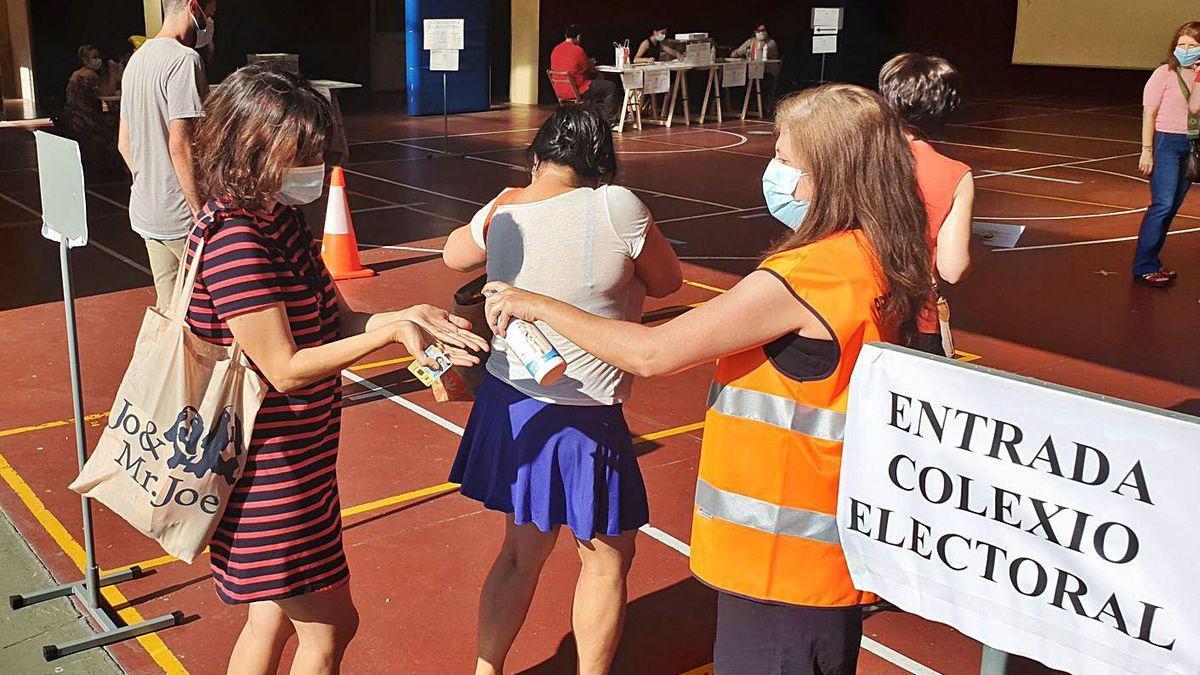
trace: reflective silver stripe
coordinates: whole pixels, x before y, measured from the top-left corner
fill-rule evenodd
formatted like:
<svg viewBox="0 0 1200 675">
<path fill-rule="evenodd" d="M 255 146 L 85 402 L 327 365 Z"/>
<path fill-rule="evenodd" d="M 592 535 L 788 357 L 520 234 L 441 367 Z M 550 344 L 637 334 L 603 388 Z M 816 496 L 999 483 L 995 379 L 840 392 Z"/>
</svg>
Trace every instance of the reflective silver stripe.
<svg viewBox="0 0 1200 675">
<path fill-rule="evenodd" d="M 697 481 L 696 496 L 696 505 L 703 516 L 715 518 L 768 533 L 802 538 L 830 544 L 840 545 L 836 517 L 832 515 L 801 509 L 783 507 L 750 497 L 718 489 L 701 479 Z"/>
<path fill-rule="evenodd" d="M 845 413 L 811 407 L 786 398 L 715 383 L 711 386 L 708 400 L 709 408 L 725 415 L 759 422 L 795 431 L 811 437 L 838 442 L 844 439 Z"/>
</svg>

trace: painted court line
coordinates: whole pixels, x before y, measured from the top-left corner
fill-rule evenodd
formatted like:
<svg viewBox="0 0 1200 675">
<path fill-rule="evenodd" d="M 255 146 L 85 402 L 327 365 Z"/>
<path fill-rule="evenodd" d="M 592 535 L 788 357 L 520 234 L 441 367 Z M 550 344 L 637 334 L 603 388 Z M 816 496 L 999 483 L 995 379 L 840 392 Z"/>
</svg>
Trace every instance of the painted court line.
<svg viewBox="0 0 1200 675">
<path fill-rule="evenodd" d="M 448 138 L 456 138 L 480 136 L 534 131 L 538 131 L 539 127 L 530 127 L 532 128 L 496 130 L 481 132 L 450 134 Z M 408 138 L 396 139 L 361 141 L 348 144 L 351 146 L 410 141 L 437 139 L 444 138 L 440 133 L 436 135 L 413 137 Z"/>
<path fill-rule="evenodd" d="M 1032 154 L 1069 159 L 1086 159 L 1086 158 L 1073 155 L 1015 148 L 1009 148 L 976 144 L 957 142 L 942 140 L 930 140 L 931 144 L 949 145 L 979 149 L 993 150 L 1013 153 Z"/>
<path fill-rule="evenodd" d="M 455 196 L 429 189 L 362 172 L 349 169 L 344 169 L 345 173 L 367 178 L 409 189 L 430 194 L 465 203 L 471 204 L 477 206 L 483 206 L 485 202 L 480 202 L 473 200 Z"/>
<path fill-rule="evenodd" d="M 0 193 L 0 198 L 9 203 L 29 213 L 34 216 L 40 221 L 43 215 L 40 212 L 10 196 L 1 192 Z"/>
<path fill-rule="evenodd" d="M 359 248 L 393 250 L 410 252 L 431 253 L 435 253 L 439 254 L 443 253 L 443 249 L 426 248 L 397 245 L 378 245 L 359 242 Z"/>
<path fill-rule="evenodd" d="M 414 206 L 424 205 L 426 202 L 411 202 L 409 203 L 402 203 L 386 204 L 382 206 L 361 208 L 351 210 L 351 214 L 365 213 L 398 209 L 407 209 Z"/>
<path fill-rule="evenodd" d="M 1025 251 L 1076 247 L 1112 243 L 1134 241 L 1138 239 L 1137 235 L 1128 236 L 1094 240 L 1066 242 L 1062 243 L 1016 247 L 1007 249 L 1001 248 L 994 248 L 991 252 Z M 1200 227 L 1169 231 L 1166 236 L 1200 232 Z M 1144 211 L 1144 208 L 1136 211 Z"/>
<path fill-rule="evenodd" d="M 1140 141 L 1133 140 L 1119 139 L 1048 132 L 1044 132 L 1012 128 L 985 126 L 966 123 L 968 124 L 951 124 L 946 126 L 989 130 L 994 131 L 1018 133 L 1043 136 L 1067 138 L 1129 144 L 1140 144 Z"/>
<path fill-rule="evenodd" d="M 1031 175 L 1012 171 L 1006 172 L 992 170 L 988 170 L 983 173 L 975 177 L 976 179 L 985 178 L 996 176 L 1007 176 L 1017 178 L 1075 185 L 1081 185 L 1082 181 L 1078 181 L 1049 177 Z"/>
<path fill-rule="evenodd" d="M 1093 163 L 1138 156 L 1139 153 L 1123 153 L 1116 155 L 1104 157 L 1049 164 L 1001 172 L 994 171 L 981 174 L 976 178 L 984 178 L 994 176 L 1013 176 L 1025 178 L 1036 178 L 1051 181 L 1082 184 L 1076 181 L 1067 181 L 1063 179 L 1057 179 L 1045 177 L 1026 176 L 1027 172 L 1059 168 L 1083 168 L 1083 165 Z"/>
<path fill-rule="evenodd" d="M 380 394 L 385 398 L 429 421 L 460 436 L 466 431 L 461 427 L 415 403 L 414 403 L 391 391 L 355 374 L 348 370 L 342 370 L 342 376 L 351 381 L 364 387 L 369 391 Z"/>
<path fill-rule="evenodd" d="M 148 275 L 152 276 L 151 270 L 103 244 L 94 238 L 89 236 L 88 244 L 112 257 Z M 43 215 L 38 211 L 1 192 L 0 198 L 32 214 L 41 220 Z M 87 189 L 90 194 L 126 210 L 127 206 Z"/>
</svg>

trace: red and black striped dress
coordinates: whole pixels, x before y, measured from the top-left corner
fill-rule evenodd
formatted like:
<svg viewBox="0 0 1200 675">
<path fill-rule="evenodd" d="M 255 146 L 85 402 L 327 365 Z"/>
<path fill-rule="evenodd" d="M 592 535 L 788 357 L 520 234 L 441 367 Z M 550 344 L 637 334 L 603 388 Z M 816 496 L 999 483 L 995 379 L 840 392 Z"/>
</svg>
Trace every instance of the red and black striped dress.
<svg viewBox="0 0 1200 675">
<path fill-rule="evenodd" d="M 211 542 L 211 563 L 218 594 L 227 604 L 277 600 L 323 590 L 345 583 L 349 575 L 342 542 L 342 529 L 336 472 L 341 407 L 340 378 L 336 374 L 295 393 L 283 394 L 271 386 L 254 425 L 245 469 Z M 190 237 L 189 254 L 194 253 L 200 235 L 207 239 L 187 318 L 192 331 L 208 341 L 228 346 L 232 341 L 228 319 L 279 302 L 285 303 L 294 340 L 299 348 L 318 346 L 338 339 L 338 307 L 333 282 L 320 258 L 320 249 L 298 208 L 277 205 L 273 212 L 246 211 L 228 203 L 209 201 Z"/>
</svg>

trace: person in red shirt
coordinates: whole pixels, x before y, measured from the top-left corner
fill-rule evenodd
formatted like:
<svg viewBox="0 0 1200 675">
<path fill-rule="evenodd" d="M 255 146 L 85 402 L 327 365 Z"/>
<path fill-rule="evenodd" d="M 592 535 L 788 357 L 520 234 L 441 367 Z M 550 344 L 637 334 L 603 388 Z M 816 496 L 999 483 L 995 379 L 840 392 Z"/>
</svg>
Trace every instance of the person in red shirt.
<svg viewBox="0 0 1200 675">
<path fill-rule="evenodd" d="M 587 102 L 595 103 L 601 113 L 610 124 L 616 124 L 621 100 L 621 92 L 616 82 L 596 77 L 595 62 L 587 54 L 581 45 L 583 39 L 581 26 L 572 23 L 565 31 L 565 39 L 552 50 L 550 58 L 550 70 L 570 73 L 581 99 Z M 555 83 L 555 90 L 560 99 L 573 98 L 574 94 L 566 83 Z"/>
<path fill-rule="evenodd" d="M 974 181 L 970 166 L 940 154 L 926 140 L 959 105 L 959 72 L 945 59 L 931 54 L 901 53 L 885 63 L 878 76 L 879 92 L 901 118 L 913 155 L 917 182 L 926 205 L 930 242 L 934 257 L 935 285 L 958 283 L 965 275 L 970 263 L 969 249 L 974 198 Z M 943 311 L 948 322 L 949 308 L 941 296 L 931 295 L 930 301 L 918 319 L 919 338 L 916 346 L 921 350 L 951 357 L 952 342 L 941 334 L 940 317 Z"/>
</svg>

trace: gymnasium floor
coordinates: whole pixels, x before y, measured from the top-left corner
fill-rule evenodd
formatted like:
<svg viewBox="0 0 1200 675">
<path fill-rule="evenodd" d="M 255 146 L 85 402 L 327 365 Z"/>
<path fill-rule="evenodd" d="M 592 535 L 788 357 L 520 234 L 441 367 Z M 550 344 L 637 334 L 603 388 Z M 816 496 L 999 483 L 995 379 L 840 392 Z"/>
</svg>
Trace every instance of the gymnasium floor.
<svg viewBox="0 0 1200 675">
<path fill-rule="evenodd" d="M 1139 108 L 1057 100 L 974 98 L 942 134 L 939 150 L 971 164 L 977 177 L 977 220 L 1027 225 L 1016 249 L 977 248 L 973 273 L 952 294 L 960 357 L 1000 369 L 1192 414 L 1200 414 L 1200 361 L 1194 359 L 1200 295 L 1200 205 L 1189 199 L 1166 246 L 1166 259 L 1182 272 L 1177 286 L 1164 291 L 1132 286 L 1127 274 L 1136 229 L 1149 194 L 1137 171 Z M 346 371 L 346 404 L 339 471 L 354 592 L 363 618 L 362 631 L 347 655 L 346 672 L 465 673 L 472 665 L 476 594 L 499 542 L 502 518 L 457 495 L 445 479 L 470 406 L 439 403 L 408 375 L 400 353 L 392 351 Z M 69 387 L 56 247 L 38 236 L 39 201 L 32 139 L 24 130 L 0 129 L 0 381 L 8 382 L 0 406 L 0 506 L 58 579 L 76 578 L 81 557 L 79 499 L 65 488 L 75 471 Z M 549 108 L 500 110 L 451 118 L 450 154 L 442 154 L 441 118 L 407 118 L 380 106 L 346 116 L 353 160 L 346 167 L 362 257 L 380 276 L 341 285 L 353 305 L 377 311 L 423 301 L 445 305 L 452 290 L 470 277 L 446 270 L 437 255 L 446 235 L 503 187 L 524 181 L 523 152 Z M 616 673 L 702 673 L 711 660 L 715 594 L 688 576 L 687 541 L 709 366 L 638 383 L 627 408 L 651 497 L 651 525 L 641 537 L 631 576 L 630 609 L 615 669 Z M 732 286 L 782 229 L 763 208 L 759 177 L 774 147 L 769 124 L 737 123 L 628 132 L 619 138 L 620 183 L 637 191 L 682 256 L 687 284 L 676 295 L 648 304 L 646 321 L 667 318 Z M 190 566 L 162 557 L 156 547 L 100 508 L 98 554 L 106 570 L 138 563 L 155 573 L 109 592 L 126 620 L 183 610 L 188 624 L 112 649 L 128 672 L 221 673 L 244 610 L 222 606 L 211 588 L 206 558 Z M 142 243 L 127 227 L 125 183 L 90 188 L 92 244 L 74 254 L 86 405 L 94 441 L 127 362 L 144 307 L 153 300 Z M 903 613 L 883 611 L 867 619 L 861 673 L 978 673 L 979 646 L 952 630 Z M 573 673 L 569 609 L 577 561 L 565 537 L 552 558 L 508 665 L 512 672 Z M 1045 668 L 1021 660 L 1009 672 L 1045 673 Z M 308 211 L 315 229 L 323 222 L 323 203 Z"/>
</svg>

